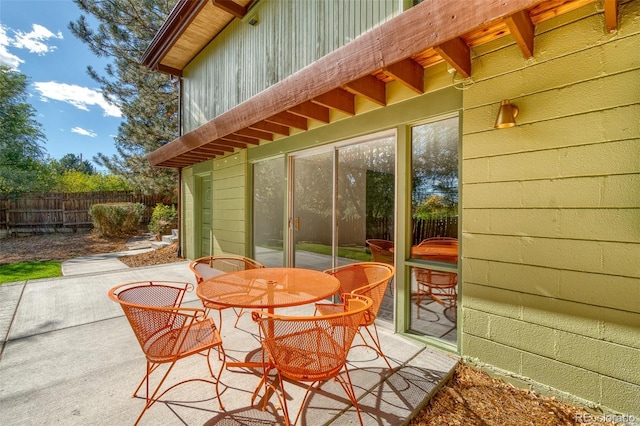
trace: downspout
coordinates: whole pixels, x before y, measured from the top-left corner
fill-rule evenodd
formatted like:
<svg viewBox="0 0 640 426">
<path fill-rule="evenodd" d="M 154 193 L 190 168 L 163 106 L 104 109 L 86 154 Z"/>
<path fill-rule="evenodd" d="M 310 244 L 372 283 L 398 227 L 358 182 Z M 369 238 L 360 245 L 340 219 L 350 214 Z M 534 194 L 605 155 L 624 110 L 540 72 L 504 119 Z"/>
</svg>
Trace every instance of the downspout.
<svg viewBox="0 0 640 426">
<path fill-rule="evenodd" d="M 182 170 L 181 166 L 178 170 L 178 224 L 179 228 L 178 235 L 178 242 L 177 257 L 182 258 L 182 236 L 184 228 L 182 222 Z M 182 102 L 182 93 L 183 87 L 182 82 L 182 78 L 178 76 L 178 128 L 179 136 L 182 136 L 182 109 L 183 111 Z"/>
<path fill-rule="evenodd" d="M 182 185 L 182 168 L 178 168 L 178 207 L 177 211 L 178 219 L 178 242 L 177 257 L 182 258 L 182 246 L 181 248 L 183 228 L 182 223 L 182 193 L 181 189 Z"/>
</svg>

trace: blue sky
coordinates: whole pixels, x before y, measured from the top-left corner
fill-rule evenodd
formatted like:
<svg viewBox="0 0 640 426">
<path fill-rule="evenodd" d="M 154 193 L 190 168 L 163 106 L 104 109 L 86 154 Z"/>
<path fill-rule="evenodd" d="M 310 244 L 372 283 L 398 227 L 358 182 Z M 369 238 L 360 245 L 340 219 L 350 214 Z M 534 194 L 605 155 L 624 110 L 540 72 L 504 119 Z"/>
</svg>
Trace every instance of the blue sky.
<svg viewBox="0 0 640 426">
<path fill-rule="evenodd" d="M 0 0 L 0 64 L 9 66 L 26 75 L 29 81 L 28 92 L 30 96 L 29 101 L 36 111 L 36 120 L 41 123 L 47 140 L 43 146 L 50 157 L 58 159 L 67 154 L 71 153 L 91 161 L 98 152 L 111 156 L 116 153 L 114 139 L 121 120 L 120 108 L 105 101 L 96 82 L 89 77 L 86 70 L 89 64 L 103 76 L 108 59 L 96 57 L 87 46 L 73 35 L 68 28 L 69 22 L 77 20 L 81 12 L 72 0 Z"/>
</svg>

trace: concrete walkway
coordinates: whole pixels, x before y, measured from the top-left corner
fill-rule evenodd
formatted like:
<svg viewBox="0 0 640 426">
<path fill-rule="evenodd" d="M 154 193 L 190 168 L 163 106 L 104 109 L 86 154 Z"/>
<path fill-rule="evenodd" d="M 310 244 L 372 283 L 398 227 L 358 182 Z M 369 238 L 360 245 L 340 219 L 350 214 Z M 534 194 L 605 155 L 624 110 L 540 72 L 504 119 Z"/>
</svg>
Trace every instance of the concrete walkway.
<svg viewBox="0 0 640 426">
<path fill-rule="evenodd" d="M 74 275 L 0 285 L 0 423 L 4 425 L 116 425 L 133 424 L 145 401 L 130 396 L 145 372 L 145 359 L 120 307 L 107 298 L 107 289 L 124 282 L 155 279 L 195 282 L 186 262 L 141 268 L 115 267 L 113 256 L 78 258 L 69 266 Z M 455 357 L 403 338 L 380 326 L 382 346 L 394 366 L 393 372 L 368 348 L 354 348 L 349 354 L 349 368 L 366 425 L 399 425 L 408 421 L 452 371 L 457 361 Z M 271 397 L 267 411 L 250 405 L 250 397 L 260 378 L 258 371 L 229 369 L 221 374 L 222 401 L 227 411 L 220 411 L 214 390 L 208 385 L 199 383 L 183 385 L 170 392 L 146 413 L 140 425 L 211 425 L 221 423 L 227 425 L 260 425 L 281 423 L 280 411 L 276 413 L 277 398 Z M 328 382 L 309 399 L 299 423 L 305 425 L 350 425 L 359 423 L 338 383 Z M 257 328 L 248 315 L 243 315 L 237 328 L 232 327 L 235 317 L 231 310 L 225 310 L 222 335 L 227 356 L 237 359 L 245 359 L 255 355 L 258 347 Z M 169 379 L 208 375 L 205 361 L 196 356 L 179 361 Z M 290 384 L 290 409 L 295 417 L 303 392 L 302 387 Z M 191 306 L 201 306 L 194 293 L 190 293 L 186 303 Z M 294 313 L 307 313 L 310 307 L 299 307 Z M 212 355 L 212 367 L 219 366 L 216 355 Z"/>
</svg>

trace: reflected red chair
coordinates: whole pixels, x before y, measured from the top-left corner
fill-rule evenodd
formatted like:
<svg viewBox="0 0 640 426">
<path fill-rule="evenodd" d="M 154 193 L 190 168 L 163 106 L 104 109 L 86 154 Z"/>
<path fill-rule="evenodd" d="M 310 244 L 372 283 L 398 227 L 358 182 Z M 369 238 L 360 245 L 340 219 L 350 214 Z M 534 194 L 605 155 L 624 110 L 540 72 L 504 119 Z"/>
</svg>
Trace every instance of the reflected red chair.
<svg viewBox="0 0 640 426">
<path fill-rule="evenodd" d="M 417 314 L 417 318 L 420 318 L 420 305 L 425 298 L 429 298 L 435 301 L 441 305 L 446 309 L 454 309 L 454 314 L 457 307 L 457 273 L 440 271 L 425 268 L 413 267 L 418 285 L 418 290 L 416 296 Z"/>
<path fill-rule="evenodd" d="M 266 406 L 268 389 L 274 391 L 283 410 L 285 425 L 291 425 L 287 399 L 290 399 L 285 390 L 285 383 L 290 381 L 308 383 L 306 391 L 293 424 L 297 423 L 312 389 L 326 380 L 333 379 L 340 384 L 356 410 L 361 425 L 363 424 L 356 396 L 347 366 L 347 356 L 352 344 L 353 339 L 364 319 L 366 312 L 371 309 L 372 301 L 367 297 L 348 293 L 344 297 L 346 309 L 329 315 L 299 316 L 289 316 L 273 314 L 262 311 L 253 311 L 252 317 L 259 327 L 262 345 L 264 349 L 263 358 L 264 372 L 263 381 L 265 392 L 264 408 Z M 269 370 L 276 368 L 280 392 L 275 385 L 268 381 Z"/>
<path fill-rule="evenodd" d="M 195 381 L 201 381 L 215 385 L 216 393 L 221 411 L 223 407 L 218 386 L 220 376 L 224 367 L 224 362 L 221 362 L 220 370 L 216 376 L 212 369 L 209 356 L 211 349 L 216 348 L 224 354 L 221 337 L 212 319 L 207 318 L 203 309 L 182 307 L 182 301 L 186 292 L 194 289 L 191 283 L 160 281 L 146 281 L 123 284 L 109 290 L 108 295 L 111 300 L 120 304 L 147 360 L 146 374 L 132 395 L 136 397 L 142 385 L 146 383 L 145 406 L 134 424 L 138 423 L 146 411 L 167 392 L 184 383 Z M 210 375 L 214 380 L 195 378 L 181 381 L 160 392 L 161 388 L 177 361 L 195 354 L 205 354 Z M 168 364 L 168 368 L 154 389 L 150 392 L 150 376 L 161 364 Z"/>
<path fill-rule="evenodd" d="M 367 332 L 372 342 L 370 345 L 360 331 L 358 332 L 362 338 L 364 345 L 376 351 L 384 360 L 391 370 L 391 365 L 382 350 L 377 329 L 375 322 L 388 284 L 395 274 L 394 266 L 379 262 L 358 262 L 323 271 L 334 276 L 340 281 L 340 294 L 354 294 L 366 296 L 372 299 L 372 304 L 363 317 L 361 325 Z M 316 303 L 316 311 L 324 315 L 336 313 L 345 310 L 344 299 L 341 304 L 329 303 Z"/>
<path fill-rule="evenodd" d="M 369 239 L 365 241 L 369 247 L 371 251 L 374 262 L 379 262 L 386 263 L 390 265 L 394 266 L 394 254 L 392 250 L 390 250 L 394 248 L 394 242 L 392 241 L 380 239 Z"/>
<path fill-rule="evenodd" d="M 198 284 L 209 278 L 226 273 L 265 267 L 262 263 L 247 257 L 231 255 L 215 255 L 198 258 L 191 262 L 189 266 L 194 274 Z M 219 329 L 222 330 L 222 310 L 226 309 L 229 307 L 209 302 L 203 302 L 203 306 L 206 308 L 207 312 L 211 309 L 219 311 Z M 237 317 L 233 327 L 236 327 L 239 319 L 243 312 L 242 308 L 238 310 L 234 309 Z"/>
</svg>

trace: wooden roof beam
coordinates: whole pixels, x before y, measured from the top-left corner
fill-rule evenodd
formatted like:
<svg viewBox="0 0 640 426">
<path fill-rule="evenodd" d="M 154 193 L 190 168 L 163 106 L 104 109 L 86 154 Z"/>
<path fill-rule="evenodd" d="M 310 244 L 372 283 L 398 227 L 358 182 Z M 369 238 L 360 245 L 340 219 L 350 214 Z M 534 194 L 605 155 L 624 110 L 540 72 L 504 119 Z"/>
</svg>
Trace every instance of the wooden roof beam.
<svg viewBox="0 0 640 426">
<path fill-rule="evenodd" d="M 312 102 L 323 106 L 329 108 L 338 110 L 350 115 L 355 115 L 355 95 L 339 88 L 337 88 L 316 97 L 311 100 Z"/>
<path fill-rule="evenodd" d="M 262 91 L 250 99 L 227 111 L 147 155 L 151 165 L 163 164 L 180 154 L 261 121 L 280 122 L 274 121 L 280 111 L 304 121 L 306 129 L 306 119 L 285 112 L 290 108 L 388 66 L 434 46 L 463 35 L 474 29 L 522 10 L 532 8 L 539 4 L 541 0 L 514 0 L 494 2 L 483 0 L 467 0 L 463 9 L 458 2 L 444 2 L 437 0 L 424 1 L 333 51 L 297 72 Z M 398 32 L 403 29 L 411 29 L 400 37 Z M 285 126 L 294 127 L 285 122 Z M 424 81 L 424 69 L 422 75 Z"/>
<path fill-rule="evenodd" d="M 471 76 L 471 54 L 470 49 L 466 43 L 460 38 L 458 37 L 445 42 L 437 46 L 434 46 L 434 50 L 452 67 L 462 76 L 466 78 Z"/>
<path fill-rule="evenodd" d="M 231 0 L 211 0 L 213 5 L 230 14 L 239 19 L 243 19 L 247 12 L 247 8 L 239 5 Z"/>
<path fill-rule="evenodd" d="M 212 146 L 210 145 L 206 145 L 204 146 L 195 150 L 191 151 L 193 153 L 204 153 L 208 154 L 210 153 L 216 155 L 223 154 L 226 152 L 233 152 L 234 148 L 228 146 L 216 145 Z"/>
<path fill-rule="evenodd" d="M 511 34 L 522 51 L 525 58 L 525 60 L 534 56 L 534 26 L 528 13 L 526 10 L 522 10 L 511 15 L 505 18 L 505 22 L 509 29 Z"/>
<path fill-rule="evenodd" d="M 247 147 L 247 143 L 240 142 L 228 140 L 218 139 L 204 146 L 210 146 L 216 149 L 220 149 L 227 150 L 231 148 L 232 152 L 234 150 L 232 148 L 238 148 L 243 149 Z"/>
<path fill-rule="evenodd" d="M 372 75 L 368 75 L 350 82 L 345 85 L 345 89 L 354 94 L 359 95 L 381 106 L 386 106 L 387 103 L 386 98 L 386 84 L 382 81 Z"/>
<path fill-rule="evenodd" d="M 220 139 L 224 141 L 239 142 L 255 145 L 259 145 L 259 139 L 240 135 L 238 134 L 233 133 L 225 136 Z"/>
<path fill-rule="evenodd" d="M 384 71 L 391 75 L 396 79 L 410 88 L 419 94 L 424 93 L 424 70 L 422 66 L 410 58 L 405 59 L 390 65 L 384 68 Z"/>
<path fill-rule="evenodd" d="M 261 130 L 284 136 L 290 136 L 290 128 L 286 126 L 266 121 L 260 121 L 250 125 L 247 127 L 259 130 Z"/>
<path fill-rule="evenodd" d="M 269 122 L 289 127 L 293 127 L 302 130 L 308 130 L 308 123 L 306 118 L 285 111 L 264 119 Z"/>
<path fill-rule="evenodd" d="M 291 108 L 288 111 L 292 113 L 303 117 L 317 120 L 326 123 L 330 123 L 329 113 L 329 109 L 321 105 L 314 103 L 310 101 L 306 101 Z"/>
<path fill-rule="evenodd" d="M 245 128 L 237 131 L 234 133 L 244 136 L 252 137 L 260 139 L 269 141 L 273 141 L 273 134 L 268 132 L 253 129 L 249 128 Z"/>
<path fill-rule="evenodd" d="M 618 0 L 604 0 L 604 12 L 605 16 L 606 28 L 609 33 L 617 31 L 618 27 Z"/>
</svg>

